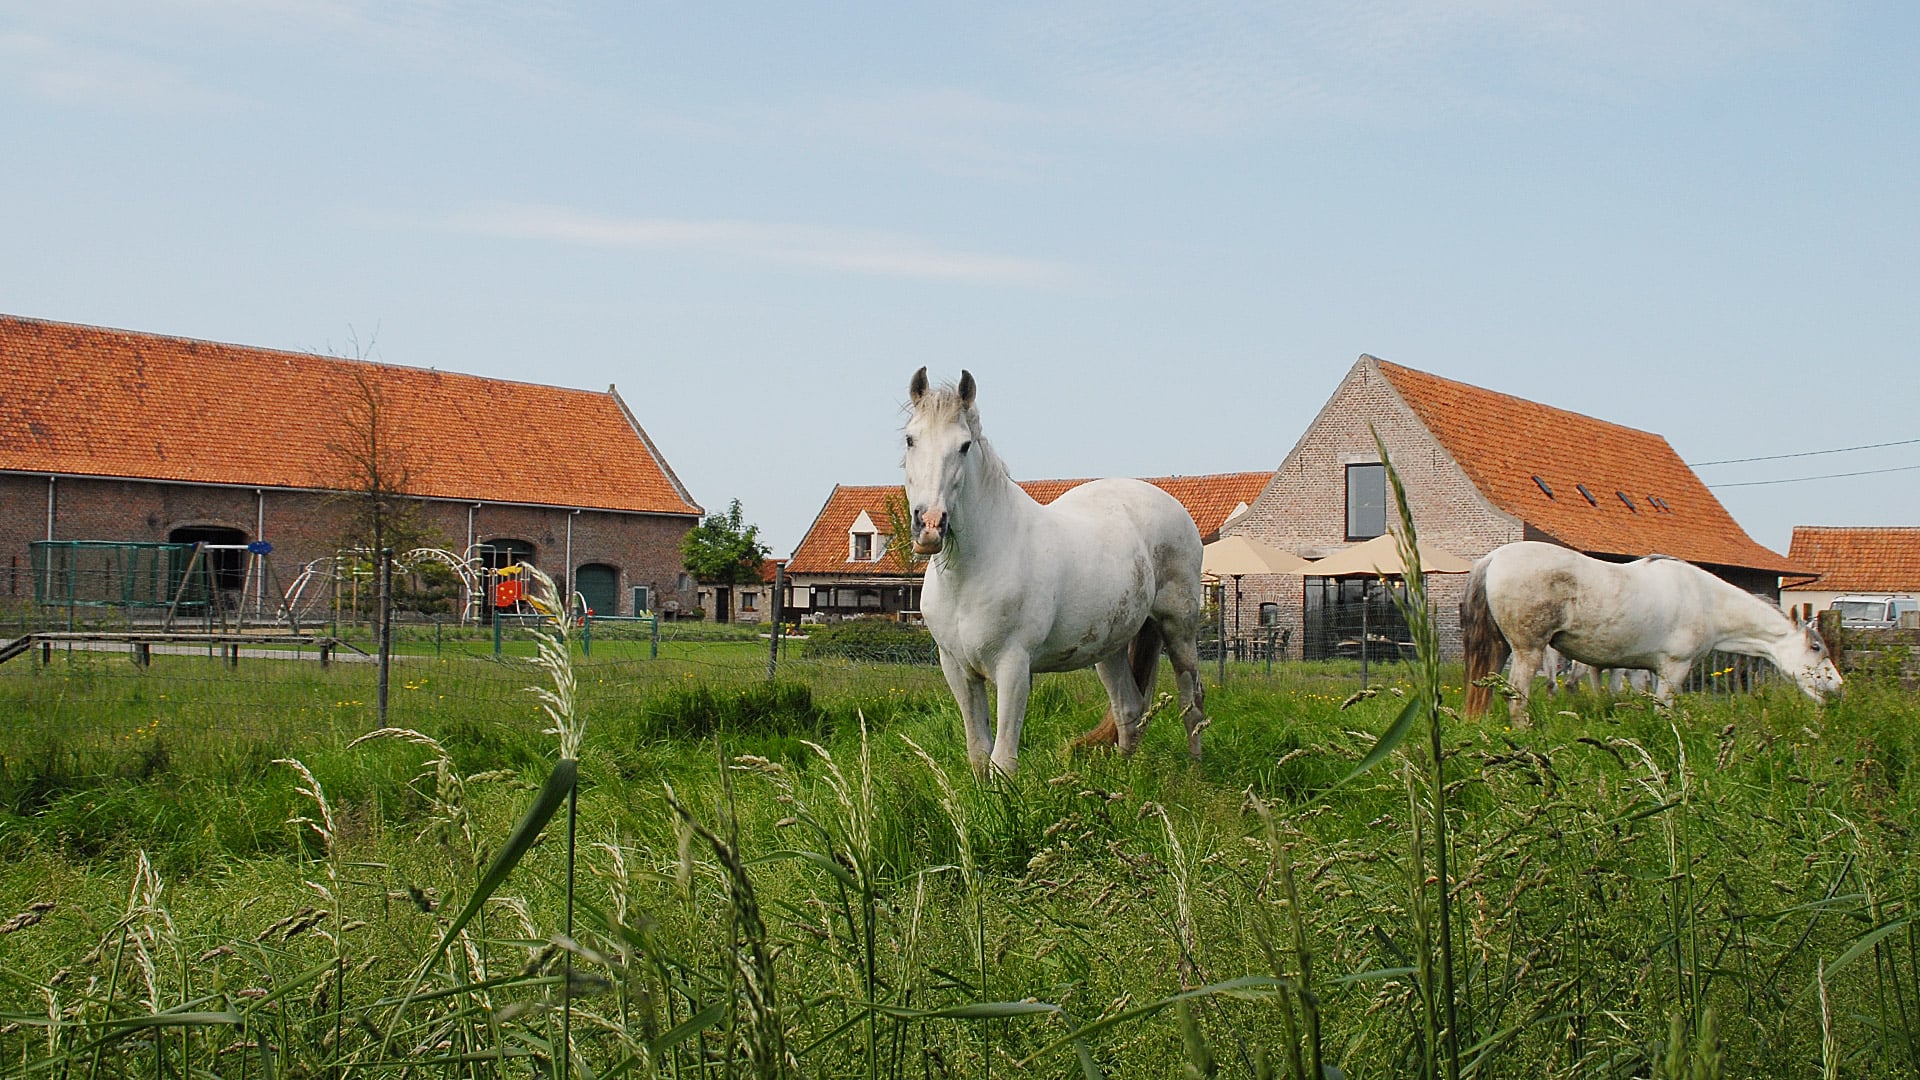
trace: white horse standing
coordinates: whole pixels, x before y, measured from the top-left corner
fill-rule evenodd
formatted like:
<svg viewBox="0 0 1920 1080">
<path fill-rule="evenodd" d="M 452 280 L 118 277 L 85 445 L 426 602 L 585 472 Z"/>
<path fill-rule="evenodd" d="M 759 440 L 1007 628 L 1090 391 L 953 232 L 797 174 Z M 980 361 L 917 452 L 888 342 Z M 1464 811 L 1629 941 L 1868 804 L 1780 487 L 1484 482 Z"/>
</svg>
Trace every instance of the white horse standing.
<svg viewBox="0 0 1920 1080">
<path fill-rule="evenodd" d="M 1497 548 L 1474 564 L 1461 610 L 1468 680 L 1467 715 L 1478 715 L 1486 710 L 1492 691 L 1475 683 L 1498 669 L 1512 649 L 1517 697 L 1509 704 L 1512 720 L 1524 724 L 1529 685 L 1549 644 L 1563 655 L 1595 668 L 1643 669 L 1657 675 L 1659 699 L 1669 702 L 1694 662 L 1715 650 L 1766 657 L 1817 701 L 1839 689 L 1842 680 L 1821 638 L 1811 628 L 1790 619 L 1778 607 L 1682 560 L 1655 555 L 1624 564 L 1601 561 L 1553 544 L 1523 540 Z"/>
<path fill-rule="evenodd" d="M 915 552 L 931 556 L 920 603 L 924 618 L 938 645 L 942 669 L 962 713 L 969 759 L 976 772 L 1013 773 L 1033 674 L 1096 667 L 1109 699 L 1114 738 L 1123 754 L 1135 749 L 1164 646 L 1175 670 L 1190 754 L 1199 758 L 1205 718 L 1196 637 L 1202 614 L 1201 540 L 1191 517 L 1173 496 L 1138 479 L 1104 479 L 1078 486 L 1044 507 L 1017 485 L 982 435 L 972 375 L 963 371 L 958 387 L 930 388 L 924 366 L 909 383 L 912 412 L 905 428 L 905 483 Z M 989 735 L 988 682 L 997 695 L 997 728 Z"/>
</svg>

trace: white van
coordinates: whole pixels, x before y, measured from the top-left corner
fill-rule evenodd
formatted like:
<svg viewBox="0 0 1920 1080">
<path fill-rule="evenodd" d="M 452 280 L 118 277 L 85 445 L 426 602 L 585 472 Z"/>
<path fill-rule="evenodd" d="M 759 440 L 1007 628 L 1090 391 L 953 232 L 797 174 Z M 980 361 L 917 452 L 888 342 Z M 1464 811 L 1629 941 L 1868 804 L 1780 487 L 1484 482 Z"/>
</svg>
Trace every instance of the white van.
<svg viewBox="0 0 1920 1080">
<path fill-rule="evenodd" d="M 1843 627 L 1851 629 L 1886 629 L 1900 626 L 1902 614 L 1920 612 L 1920 600 L 1909 596 L 1887 595 L 1847 595 L 1835 598 L 1830 605 L 1830 610 L 1840 610 Z"/>
</svg>

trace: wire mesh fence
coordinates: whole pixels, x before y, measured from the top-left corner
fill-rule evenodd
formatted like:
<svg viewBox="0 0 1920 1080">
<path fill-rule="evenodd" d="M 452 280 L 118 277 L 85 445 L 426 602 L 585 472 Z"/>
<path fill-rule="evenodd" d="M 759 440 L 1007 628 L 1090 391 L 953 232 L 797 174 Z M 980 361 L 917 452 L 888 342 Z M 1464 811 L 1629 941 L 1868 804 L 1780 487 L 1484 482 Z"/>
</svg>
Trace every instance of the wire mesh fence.
<svg viewBox="0 0 1920 1080">
<path fill-rule="evenodd" d="M 144 664 L 125 641 L 39 641 L 0 665 L 0 699 L 82 742 L 127 736 L 138 717 L 155 717 L 181 738 L 216 730 L 254 729 L 293 732 L 318 723 L 366 728 L 378 723 L 376 637 L 370 623 L 348 621 L 325 628 L 340 642 L 325 665 L 317 644 L 230 645 L 186 640 L 147 644 Z M 743 693 L 771 683 L 801 685 L 813 693 L 882 703 L 912 693 L 946 693 L 931 637 L 924 629 L 865 619 L 774 636 L 768 629 L 689 622 L 594 619 L 576 629 L 572 644 L 584 708 L 626 710 L 665 692 Z M 405 726 L 431 717 L 468 716 L 477 722 L 536 712 L 537 704 L 523 689 L 543 681 L 532 665 L 541 619 L 504 617 L 487 626 L 435 618 L 395 623 L 386 724 Z M 1389 681 L 1413 655 L 1386 629 L 1373 636 L 1379 612 L 1366 611 L 1367 639 L 1341 633 L 1362 614 L 1353 610 L 1320 626 L 1332 646 L 1326 659 L 1301 662 L 1302 644 L 1278 626 L 1221 632 L 1217 619 L 1201 643 L 1205 679 L 1234 681 L 1297 673 L 1302 666 L 1360 685 L 1363 655 L 1374 679 Z M 1716 653 L 1698 665 L 1682 690 L 1709 693 L 1746 693 L 1779 677 L 1763 659 Z M 14 612 L 0 623 L 0 644 L 41 620 Z M 1368 652 L 1340 649 L 1341 642 L 1368 640 Z M 100 725 L 102 701 L 112 722 Z"/>
</svg>

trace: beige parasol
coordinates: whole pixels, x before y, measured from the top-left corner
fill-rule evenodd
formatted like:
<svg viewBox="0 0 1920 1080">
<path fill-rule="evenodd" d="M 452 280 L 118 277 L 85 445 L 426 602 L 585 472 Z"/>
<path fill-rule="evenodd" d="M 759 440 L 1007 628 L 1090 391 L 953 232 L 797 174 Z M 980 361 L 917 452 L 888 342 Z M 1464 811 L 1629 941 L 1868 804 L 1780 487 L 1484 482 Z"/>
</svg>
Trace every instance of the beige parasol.
<svg viewBox="0 0 1920 1080">
<path fill-rule="evenodd" d="M 1265 574 L 1301 574 L 1310 572 L 1308 560 L 1241 535 L 1232 535 L 1206 545 L 1203 550 L 1202 573 L 1213 577 L 1236 577 Z"/>
<path fill-rule="evenodd" d="M 1390 534 L 1384 534 L 1311 563 L 1304 573 L 1321 577 L 1339 577 L 1361 575 L 1405 576 L 1406 571 L 1399 553 L 1397 538 Z M 1418 544 L 1420 571 L 1427 573 L 1464 573 L 1472 571 L 1472 561 L 1423 541 Z"/>
</svg>

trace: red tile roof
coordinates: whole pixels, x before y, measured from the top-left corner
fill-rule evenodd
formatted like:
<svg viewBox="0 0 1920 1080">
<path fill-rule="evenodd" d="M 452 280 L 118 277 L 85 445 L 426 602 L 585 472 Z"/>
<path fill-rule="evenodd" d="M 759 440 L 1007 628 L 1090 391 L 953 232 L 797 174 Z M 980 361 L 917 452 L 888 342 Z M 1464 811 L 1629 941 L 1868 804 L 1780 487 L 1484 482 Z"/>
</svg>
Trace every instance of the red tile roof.
<svg viewBox="0 0 1920 1080">
<path fill-rule="evenodd" d="M 1801 526 L 1794 528 L 1789 557 L 1795 566 L 1818 574 L 1817 579 L 1787 583 L 1787 587 L 1858 593 L 1920 591 L 1920 527 L 1829 527 Z"/>
<path fill-rule="evenodd" d="M 1149 482 L 1168 492 L 1181 502 L 1195 521 L 1206 543 L 1218 539 L 1220 527 L 1240 504 L 1251 505 L 1272 479 L 1273 471 L 1145 478 Z M 1048 504 L 1070 489 L 1089 481 L 1085 479 L 1024 481 L 1021 486 L 1038 501 Z"/>
<path fill-rule="evenodd" d="M 897 499 L 904 515 L 904 488 L 896 484 L 871 486 L 837 485 L 787 564 L 787 574 L 883 576 L 924 573 L 924 562 L 908 566 L 891 550 L 875 563 L 848 561 L 848 532 L 863 510 L 883 535 L 889 528 L 888 500 Z M 1251 504 L 1271 479 L 1271 472 L 1249 472 L 1209 475 L 1148 478 L 1149 482 L 1177 497 L 1195 520 L 1205 539 L 1216 539 L 1220 526 L 1241 502 Z M 1047 504 L 1088 479 L 1023 481 L 1020 486 L 1038 501 Z"/>
<path fill-rule="evenodd" d="M 1660 552 L 1693 562 L 1785 572 L 1796 565 L 1750 539 L 1662 436 L 1443 378 L 1366 356 L 1361 363 L 1373 363 L 1491 503 L 1576 550 L 1636 557 Z"/>
<path fill-rule="evenodd" d="M 330 447 L 350 438 L 351 410 L 342 403 L 359 400 L 355 372 L 369 380 L 405 449 L 416 495 L 451 499 L 691 515 L 701 513 L 614 390 L 591 392 L 444 372 L 0 315 L 0 470 L 266 487 L 338 488 L 346 471 Z"/>
</svg>

